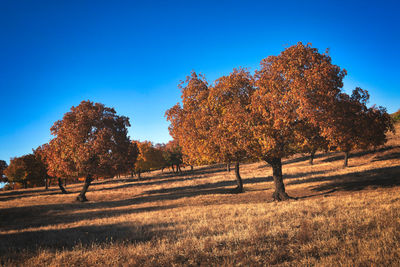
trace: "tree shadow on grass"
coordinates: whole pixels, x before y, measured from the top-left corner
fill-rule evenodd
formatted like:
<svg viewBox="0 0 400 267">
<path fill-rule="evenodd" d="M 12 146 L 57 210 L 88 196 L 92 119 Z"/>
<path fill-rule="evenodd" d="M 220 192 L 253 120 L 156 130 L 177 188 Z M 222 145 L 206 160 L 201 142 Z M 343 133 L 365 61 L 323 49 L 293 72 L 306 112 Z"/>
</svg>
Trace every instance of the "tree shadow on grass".
<svg viewBox="0 0 400 267">
<path fill-rule="evenodd" d="M 394 148 L 396 148 L 393 146 L 385 146 L 378 149 L 372 150 L 374 149 L 359 151 L 351 152 L 349 156 L 349 160 L 351 160 L 351 158 L 356 158 L 372 154 L 380 153 L 385 152 Z M 323 159 L 322 162 L 331 162 L 340 160 L 344 160 L 344 153 L 340 152 L 333 152 L 334 156 Z"/>
<path fill-rule="evenodd" d="M 132 187 L 145 186 L 159 185 L 176 182 L 187 181 L 207 178 L 202 176 L 203 175 L 216 173 L 225 171 L 224 164 L 216 164 L 211 166 L 203 167 L 199 168 L 192 171 L 184 171 L 181 175 L 175 174 L 160 174 L 150 177 L 144 177 L 139 180 L 130 178 L 115 180 L 113 181 L 120 182 L 129 182 L 129 184 L 123 184 L 106 188 L 96 189 L 94 191 L 106 191 L 119 189 Z M 103 184 L 103 182 L 94 182 L 93 185 L 98 185 Z"/>
<path fill-rule="evenodd" d="M 395 166 L 393 167 L 388 167 L 380 168 L 364 171 L 342 174 L 344 175 L 335 175 L 314 177 L 308 179 L 292 181 L 286 184 L 288 185 L 303 184 L 307 183 L 324 182 L 329 182 L 310 187 L 311 190 L 320 193 L 297 197 L 301 199 L 322 195 L 326 196 L 337 191 L 360 191 L 369 187 L 374 189 L 379 188 L 387 188 L 396 186 L 400 186 L 400 166 Z"/>
<path fill-rule="evenodd" d="M 115 208 L 128 204 L 128 201 L 115 201 L 115 203 L 111 202 L 105 202 L 91 203 L 88 208 L 98 209 L 103 208 L 103 210 L 88 211 L 84 206 L 78 205 L 45 205 L 29 207 L 17 207 L 0 210 L 0 229 L 5 230 L 19 230 L 32 227 L 44 227 L 50 225 L 72 223 L 84 220 L 90 220 L 103 219 L 125 215 L 130 215 L 140 213 L 172 209 L 178 206 L 173 205 L 155 206 L 135 208 L 115 209 L 104 210 L 106 204 Z M 82 212 L 78 212 L 81 210 L 85 210 Z"/>
<path fill-rule="evenodd" d="M 155 179 L 157 178 L 149 179 L 142 179 L 138 181 L 136 180 L 130 180 L 128 184 L 123 184 L 115 186 L 104 188 L 97 189 L 93 189 L 93 191 L 107 191 L 125 188 L 135 187 L 146 186 L 159 185 L 176 182 L 184 181 L 188 181 L 198 179 L 202 179 L 205 177 L 191 176 L 186 176 L 184 177 L 179 177 L 172 179 L 165 179 L 161 178 Z M 92 184 L 97 186 L 97 183 Z"/>
<path fill-rule="evenodd" d="M 38 230 L 4 234 L 0 235 L 0 257 L 4 262 L 6 258 L 15 260 L 14 256 L 21 257 L 20 253 L 35 252 L 41 249 L 48 249 L 52 251 L 61 249 L 72 250 L 76 246 L 88 247 L 92 245 L 100 246 L 106 244 L 118 242 L 131 243 L 151 241 L 154 238 L 159 238 L 172 232 L 173 224 L 169 223 L 151 224 L 144 225 L 132 223 L 116 223 L 118 224 L 98 225 L 71 227 L 64 229 Z"/>
<path fill-rule="evenodd" d="M 17 194 L 12 194 L 8 195 L 8 196 L 4 194 L 0 194 L 0 201 L 7 201 L 11 200 L 24 198 L 29 197 L 43 196 L 58 195 L 64 195 L 58 187 L 57 189 L 53 189 L 45 190 L 46 189 L 38 190 L 33 190 L 30 192 L 23 191 L 23 192 L 17 191 L 19 192 L 14 192 Z M 69 190 L 67 194 L 71 193 Z"/>
<path fill-rule="evenodd" d="M 282 165 L 286 165 L 290 164 L 297 163 L 310 160 L 310 155 L 301 154 L 297 154 L 289 158 L 283 159 L 282 160 Z M 319 152 L 314 155 L 314 163 L 315 161 L 315 160 L 321 158 L 335 154 L 339 153 L 337 152 L 329 152 L 325 153 L 323 152 Z M 258 168 L 263 168 L 272 167 L 268 164 L 265 164 L 258 166 Z"/>
<path fill-rule="evenodd" d="M 400 186 L 400 166 L 393 167 L 387 167 L 374 169 L 360 172 L 356 172 L 343 175 L 330 176 L 329 179 L 324 179 L 331 181 L 328 183 L 322 184 L 314 187 L 312 190 L 317 192 L 326 191 L 359 191 L 364 189 L 368 187 L 377 188 L 384 188 L 396 186 Z"/>
</svg>

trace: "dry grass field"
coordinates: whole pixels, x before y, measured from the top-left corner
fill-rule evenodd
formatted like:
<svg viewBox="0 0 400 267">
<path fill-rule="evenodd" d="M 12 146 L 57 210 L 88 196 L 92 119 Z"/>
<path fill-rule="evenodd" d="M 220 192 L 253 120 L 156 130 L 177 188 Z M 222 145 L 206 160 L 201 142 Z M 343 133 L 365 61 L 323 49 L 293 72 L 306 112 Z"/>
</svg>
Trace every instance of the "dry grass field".
<svg viewBox="0 0 400 267">
<path fill-rule="evenodd" d="M 400 128 L 398 123 L 396 135 L 392 135 L 386 146 L 375 151 L 353 152 L 347 169 L 342 169 L 342 153 L 317 154 L 313 167 L 309 165 L 307 156 L 298 155 L 285 160 L 283 168 L 287 192 L 298 199 L 285 202 L 272 202 L 273 185 L 271 168 L 262 162 L 242 165 L 242 173 L 246 193 L 234 195 L 230 190 L 235 187 L 234 172 L 227 173 L 221 165 L 197 167 L 192 173 L 186 169 L 182 175 L 175 176 L 168 172 L 154 172 L 145 174 L 140 182 L 130 178 L 95 181 L 87 194 L 89 202 L 77 204 L 74 200 L 82 184 L 67 185 L 70 194 L 62 195 L 56 186 L 47 191 L 41 188 L 0 192 L 0 265 L 9 266 L 201 266 L 219 265 L 266 266 L 270 265 L 287 266 L 311 265 L 324 266 L 400 266 Z"/>
</svg>

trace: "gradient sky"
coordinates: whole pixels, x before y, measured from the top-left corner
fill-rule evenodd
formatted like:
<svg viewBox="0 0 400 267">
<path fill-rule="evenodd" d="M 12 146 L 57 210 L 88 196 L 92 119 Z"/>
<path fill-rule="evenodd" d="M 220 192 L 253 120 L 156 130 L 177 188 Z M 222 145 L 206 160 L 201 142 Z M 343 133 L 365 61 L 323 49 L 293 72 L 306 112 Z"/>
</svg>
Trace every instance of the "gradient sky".
<svg viewBox="0 0 400 267">
<path fill-rule="evenodd" d="M 249 67 L 252 72 L 258 67 L 260 60 L 270 55 L 277 55 L 286 47 L 300 42 L 310 42 L 322 52 L 328 47 L 334 63 L 349 71 L 345 81 L 345 91 L 349 92 L 357 85 L 369 91 L 371 96 L 370 103 L 385 106 L 391 114 L 400 108 L 400 8 L 396 1 L 192 1 L 52 1 L 34 0 L 30 1 L 0 0 L 0 84 L 1 95 L 0 138 L 0 159 L 8 160 L 12 157 L 30 153 L 32 149 L 50 140 L 51 136 L 49 129 L 56 120 L 61 119 L 64 113 L 84 100 L 99 102 L 115 108 L 118 114 L 129 116 L 132 126 L 128 132 L 132 139 L 166 142 L 170 139 L 167 122 L 164 117 L 165 111 L 180 100 L 180 92 L 176 85 L 194 70 L 203 73 L 211 81 L 239 66 Z"/>
</svg>

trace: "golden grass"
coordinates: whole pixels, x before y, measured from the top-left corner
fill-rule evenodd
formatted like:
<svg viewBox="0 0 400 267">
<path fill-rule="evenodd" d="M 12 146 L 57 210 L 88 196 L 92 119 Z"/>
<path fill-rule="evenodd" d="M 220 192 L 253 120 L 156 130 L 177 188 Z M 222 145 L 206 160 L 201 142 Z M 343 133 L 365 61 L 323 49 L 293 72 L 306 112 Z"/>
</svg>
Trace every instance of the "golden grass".
<svg viewBox="0 0 400 267">
<path fill-rule="evenodd" d="M 230 190 L 235 187 L 234 174 L 225 172 L 222 165 L 197 167 L 193 174 L 186 170 L 184 175 L 174 176 L 169 173 L 154 172 L 143 175 L 143 180 L 138 181 L 131 178 L 97 181 L 88 189 L 88 203 L 78 203 L 73 201 L 82 184 L 67 185 L 67 189 L 73 193 L 66 195 L 60 194 L 56 186 L 47 191 L 37 188 L 0 193 L 0 266 L 159 266 L 220 265 L 224 266 L 241 265 L 264 265 L 294 266 L 305 265 L 332 266 L 366 266 L 377 265 L 400 266 L 400 135 L 392 135 L 387 145 L 377 151 L 355 152 L 349 162 L 350 167 L 342 170 L 342 155 L 336 153 L 318 154 L 313 166 L 308 165 L 307 157 L 297 155 L 286 160 L 283 168 L 287 190 L 290 195 L 299 197 L 298 200 L 277 203 L 272 201 L 273 184 L 271 178 L 271 170 L 264 162 L 242 165 L 242 173 L 246 193 L 233 195 Z"/>
</svg>

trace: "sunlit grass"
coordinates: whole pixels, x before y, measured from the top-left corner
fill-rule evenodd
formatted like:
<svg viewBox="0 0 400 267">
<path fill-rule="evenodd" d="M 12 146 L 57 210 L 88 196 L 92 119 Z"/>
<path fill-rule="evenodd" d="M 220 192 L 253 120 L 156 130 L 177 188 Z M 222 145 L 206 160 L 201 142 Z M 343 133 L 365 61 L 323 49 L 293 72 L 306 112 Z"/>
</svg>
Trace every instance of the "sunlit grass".
<svg viewBox="0 0 400 267">
<path fill-rule="evenodd" d="M 78 203 L 73 201 L 82 184 L 67 185 L 70 195 L 59 194 L 57 187 L 52 187 L 47 192 L 42 189 L 31 189 L 0 193 L 0 265 L 45 266 L 141 265 L 141 266 L 210 265 L 271 265 L 294 266 L 304 265 L 343 266 L 400 265 L 400 140 L 397 134 L 391 137 L 386 147 L 374 152 L 356 152 L 350 159 L 348 168 L 342 169 L 342 156 L 337 153 L 316 156 L 315 165 L 310 166 L 306 157 L 298 155 L 286 160 L 283 169 L 286 187 L 289 194 L 300 199 L 278 203 L 272 201 L 273 184 L 271 180 L 271 169 L 262 162 L 243 165 L 241 169 L 245 184 L 245 194 L 232 194 L 230 190 L 235 187 L 234 174 L 225 172 L 223 166 L 199 167 L 191 174 L 187 169 L 182 176 L 174 176 L 167 172 L 145 173 L 141 181 L 129 178 L 117 180 L 96 181 L 88 190 L 89 203 Z"/>
</svg>

